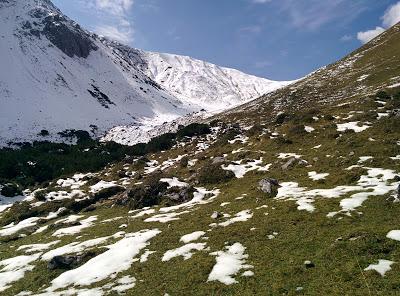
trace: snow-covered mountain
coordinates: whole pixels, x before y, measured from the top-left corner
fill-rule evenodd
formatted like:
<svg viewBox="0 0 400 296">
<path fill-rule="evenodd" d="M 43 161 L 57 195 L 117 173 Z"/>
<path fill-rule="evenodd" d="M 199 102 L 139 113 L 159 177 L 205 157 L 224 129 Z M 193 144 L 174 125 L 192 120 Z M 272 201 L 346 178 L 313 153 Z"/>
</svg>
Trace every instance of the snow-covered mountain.
<svg viewBox="0 0 400 296">
<path fill-rule="evenodd" d="M 76 23 L 65 16 L 48 0 L 0 0 L 0 145 L 12 141 L 29 141 L 38 139 L 38 133 L 42 130 L 50 130 L 50 135 L 44 139 L 58 140 L 57 132 L 68 129 L 91 130 L 97 137 L 114 126 L 127 125 L 140 127 L 149 123 L 153 125 L 160 124 L 203 109 L 211 111 L 233 107 L 288 84 L 290 82 L 277 82 L 248 75 L 232 69 L 223 68 L 187 57 L 165 54 L 152 53 L 134 49 L 98 36 L 83 29 Z"/>
</svg>

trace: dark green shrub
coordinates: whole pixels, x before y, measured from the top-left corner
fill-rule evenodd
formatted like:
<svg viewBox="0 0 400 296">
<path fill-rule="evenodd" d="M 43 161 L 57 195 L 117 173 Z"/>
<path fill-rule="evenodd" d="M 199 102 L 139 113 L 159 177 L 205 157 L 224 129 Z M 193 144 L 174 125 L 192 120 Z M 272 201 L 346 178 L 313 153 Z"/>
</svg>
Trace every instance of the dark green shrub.
<svg viewBox="0 0 400 296">
<path fill-rule="evenodd" d="M 260 135 L 264 130 L 264 128 L 259 124 L 255 124 L 255 125 L 250 128 L 250 129 L 246 131 L 246 135 L 250 137 L 253 136 Z"/>
<path fill-rule="evenodd" d="M 391 98 L 391 96 L 385 91 L 378 91 L 376 95 L 376 98 L 383 100 L 390 100 Z"/>
<path fill-rule="evenodd" d="M 118 194 L 119 193 L 123 192 L 125 190 L 123 187 L 116 185 L 116 186 L 105 188 L 93 194 L 93 198 L 96 202 L 102 200 L 107 199 Z"/>
<path fill-rule="evenodd" d="M 287 138 L 282 136 L 279 136 L 273 139 L 273 140 L 276 144 L 280 146 L 283 145 L 289 145 L 293 144 L 293 141 Z"/>
<path fill-rule="evenodd" d="M 171 148 L 172 148 L 175 143 L 175 139 L 176 135 L 172 133 L 167 133 L 160 136 L 154 138 L 147 144 L 146 148 L 146 152 L 151 153 L 167 150 Z"/>
<path fill-rule="evenodd" d="M 288 131 L 288 135 L 291 136 L 295 137 L 302 136 L 308 133 L 306 131 L 304 125 L 294 125 L 296 126 L 292 126 Z"/>
<path fill-rule="evenodd" d="M 205 124 L 204 124 L 195 123 L 191 124 L 178 130 L 177 135 L 178 138 L 180 139 L 185 137 L 189 137 L 205 135 L 211 133 L 211 129 L 210 129 L 209 125 Z"/>
<path fill-rule="evenodd" d="M 180 160 L 179 164 L 181 168 L 185 168 L 188 167 L 189 159 L 186 155 L 185 157 L 184 157 Z"/>
<path fill-rule="evenodd" d="M 235 174 L 231 171 L 223 170 L 220 164 L 207 164 L 201 168 L 198 174 L 198 181 L 203 184 L 217 184 L 226 182 L 234 178 L 235 178 Z"/>
<path fill-rule="evenodd" d="M 286 113 L 279 113 L 276 118 L 275 121 L 276 124 L 281 125 L 288 119 L 289 115 Z"/>
<path fill-rule="evenodd" d="M 45 130 L 41 130 L 39 134 L 40 136 L 44 137 L 49 135 L 49 131 Z"/>
<path fill-rule="evenodd" d="M 129 200 L 128 204 L 131 209 L 140 209 L 145 207 L 149 207 L 161 204 L 163 194 L 167 191 L 168 187 L 168 183 L 160 182 L 158 178 L 153 178 L 145 182 L 145 183 L 135 187 L 127 192 L 127 197 L 128 195 Z"/>
<path fill-rule="evenodd" d="M 35 192 L 34 195 L 35 199 L 38 201 L 46 201 L 46 190 L 39 190 Z"/>
<path fill-rule="evenodd" d="M 22 192 L 20 188 L 17 184 L 11 183 L 9 183 L 4 185 L 0 192 L 0 194 L 6 197 L 14 197 L 20 195 L 22 195 Z"/>
</svg>

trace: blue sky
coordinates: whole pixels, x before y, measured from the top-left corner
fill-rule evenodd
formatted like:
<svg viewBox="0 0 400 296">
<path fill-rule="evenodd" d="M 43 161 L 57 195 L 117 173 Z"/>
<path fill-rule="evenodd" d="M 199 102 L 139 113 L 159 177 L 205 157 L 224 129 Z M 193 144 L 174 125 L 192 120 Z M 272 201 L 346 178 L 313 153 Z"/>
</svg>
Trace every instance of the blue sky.
<svg viewBox="0 0 400 296">
<path fill-rule="evenodd" d="M 146 50 L 181 54 L 208 61 L 220 65 L 235 68 L 248 73 L 276 80 L 288 80 L 301 77 L 318 68 L 339 59 L 400 20 L 400 1 L 385 0 L 200 0 L 54 0 L 53 2 L 66 14 L 90 30 L 117 39 L 134 47 Z"/>
</svg>

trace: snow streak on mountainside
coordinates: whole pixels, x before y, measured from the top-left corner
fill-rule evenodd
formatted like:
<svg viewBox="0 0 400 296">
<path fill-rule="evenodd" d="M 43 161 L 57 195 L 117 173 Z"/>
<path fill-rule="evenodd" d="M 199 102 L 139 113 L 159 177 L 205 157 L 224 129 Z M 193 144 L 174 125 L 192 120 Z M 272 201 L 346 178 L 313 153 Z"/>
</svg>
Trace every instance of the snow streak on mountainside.
<svg viewBox="0 0 400 296">
<path fill-rule="evenodd" d="M 29 141 L 38 139 L 38 133 L 42 130 L 50 130 L 50 136 L 41 139 L 59 140 L 58 132 L 68 129 L 87 130 L 98 136 L 115 126 L 125 125 L 142 127 L 145 123 L 160 124 L 202 109 L 211 110 L 229 108 L 281 87 L 287 84 L 250 76 L 235 70 L 222 68 L 186 57 L 144 52 L 110 41 L 88 32 L 66 17 L 49 0 L 0 0 L 0 107 L 0 146 L 12 141 Z"/>
</svg>

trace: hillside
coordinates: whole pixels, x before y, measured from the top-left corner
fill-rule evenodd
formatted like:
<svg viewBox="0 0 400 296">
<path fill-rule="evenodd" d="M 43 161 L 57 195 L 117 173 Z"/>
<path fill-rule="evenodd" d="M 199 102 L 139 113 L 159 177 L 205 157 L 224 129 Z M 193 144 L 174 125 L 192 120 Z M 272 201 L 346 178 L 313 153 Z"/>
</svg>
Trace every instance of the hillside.
<svg viewBox="0 0 400 296">
<path fill-rule="evenodd" d="M 0 151 L 1 202 L 0 233 L 0 290 L 3 295 L 314 295 L 399 295 L 400 252 L 399 197 L 396 191 L 400 180 L 400 59 L 398 49 L 400 42 L 400 23 L 360 49 L 341 60 L 310 75 L 303 80 L 211 119 L 179 128 L 177 132 L 162 135 L 145 144 L 128 147 L 109 143 L 103 144 L 84 139 L 74 147 L 34 146 L 22 147 L 20 151 Z M 61 169 L 53 175 L 46 175 L 48 168 L 42 164 L 50 157 Z M 8 168 L 15 168 L 15 174 L 4 177 L 6 157 L 14 159 Z M 105 158 L 105 168 L 92 171 L 88 164 L 98 162 L 100 168 Z"/>
<path fill-rule="evenodd" d="M 89 131 L 95 137 L 101 136 L 112 127 L 126 125 L 147 128 L 203 109 L 210 110 L 211 104 L 202 95 L 212 98 L 218 108 L 225 109 L 253 99 L 287 84 L 256 77 L 186 57 L 172 56 L 177 63 L 173 64 L 169 55 L 150 53 L 128 47 L 98 36 L 85 30 L 67 17 L 48 0 L 32 0 L 26 1 L 9 0 L 0 2 L 0 63 L 2 67 L 0 74 L 0 145 L 4 146 L 9 142 L 19 142 L 39 140 L 65 141 L 58 133 L 69 129 Z M 38 135 L 42 130 L 50 132 L 46 136 Z M 170 61 L 173 67 L 171 71 L 166 69 Z M 224 73 L 221 77 L 215 73 Z"/>
</svg>

